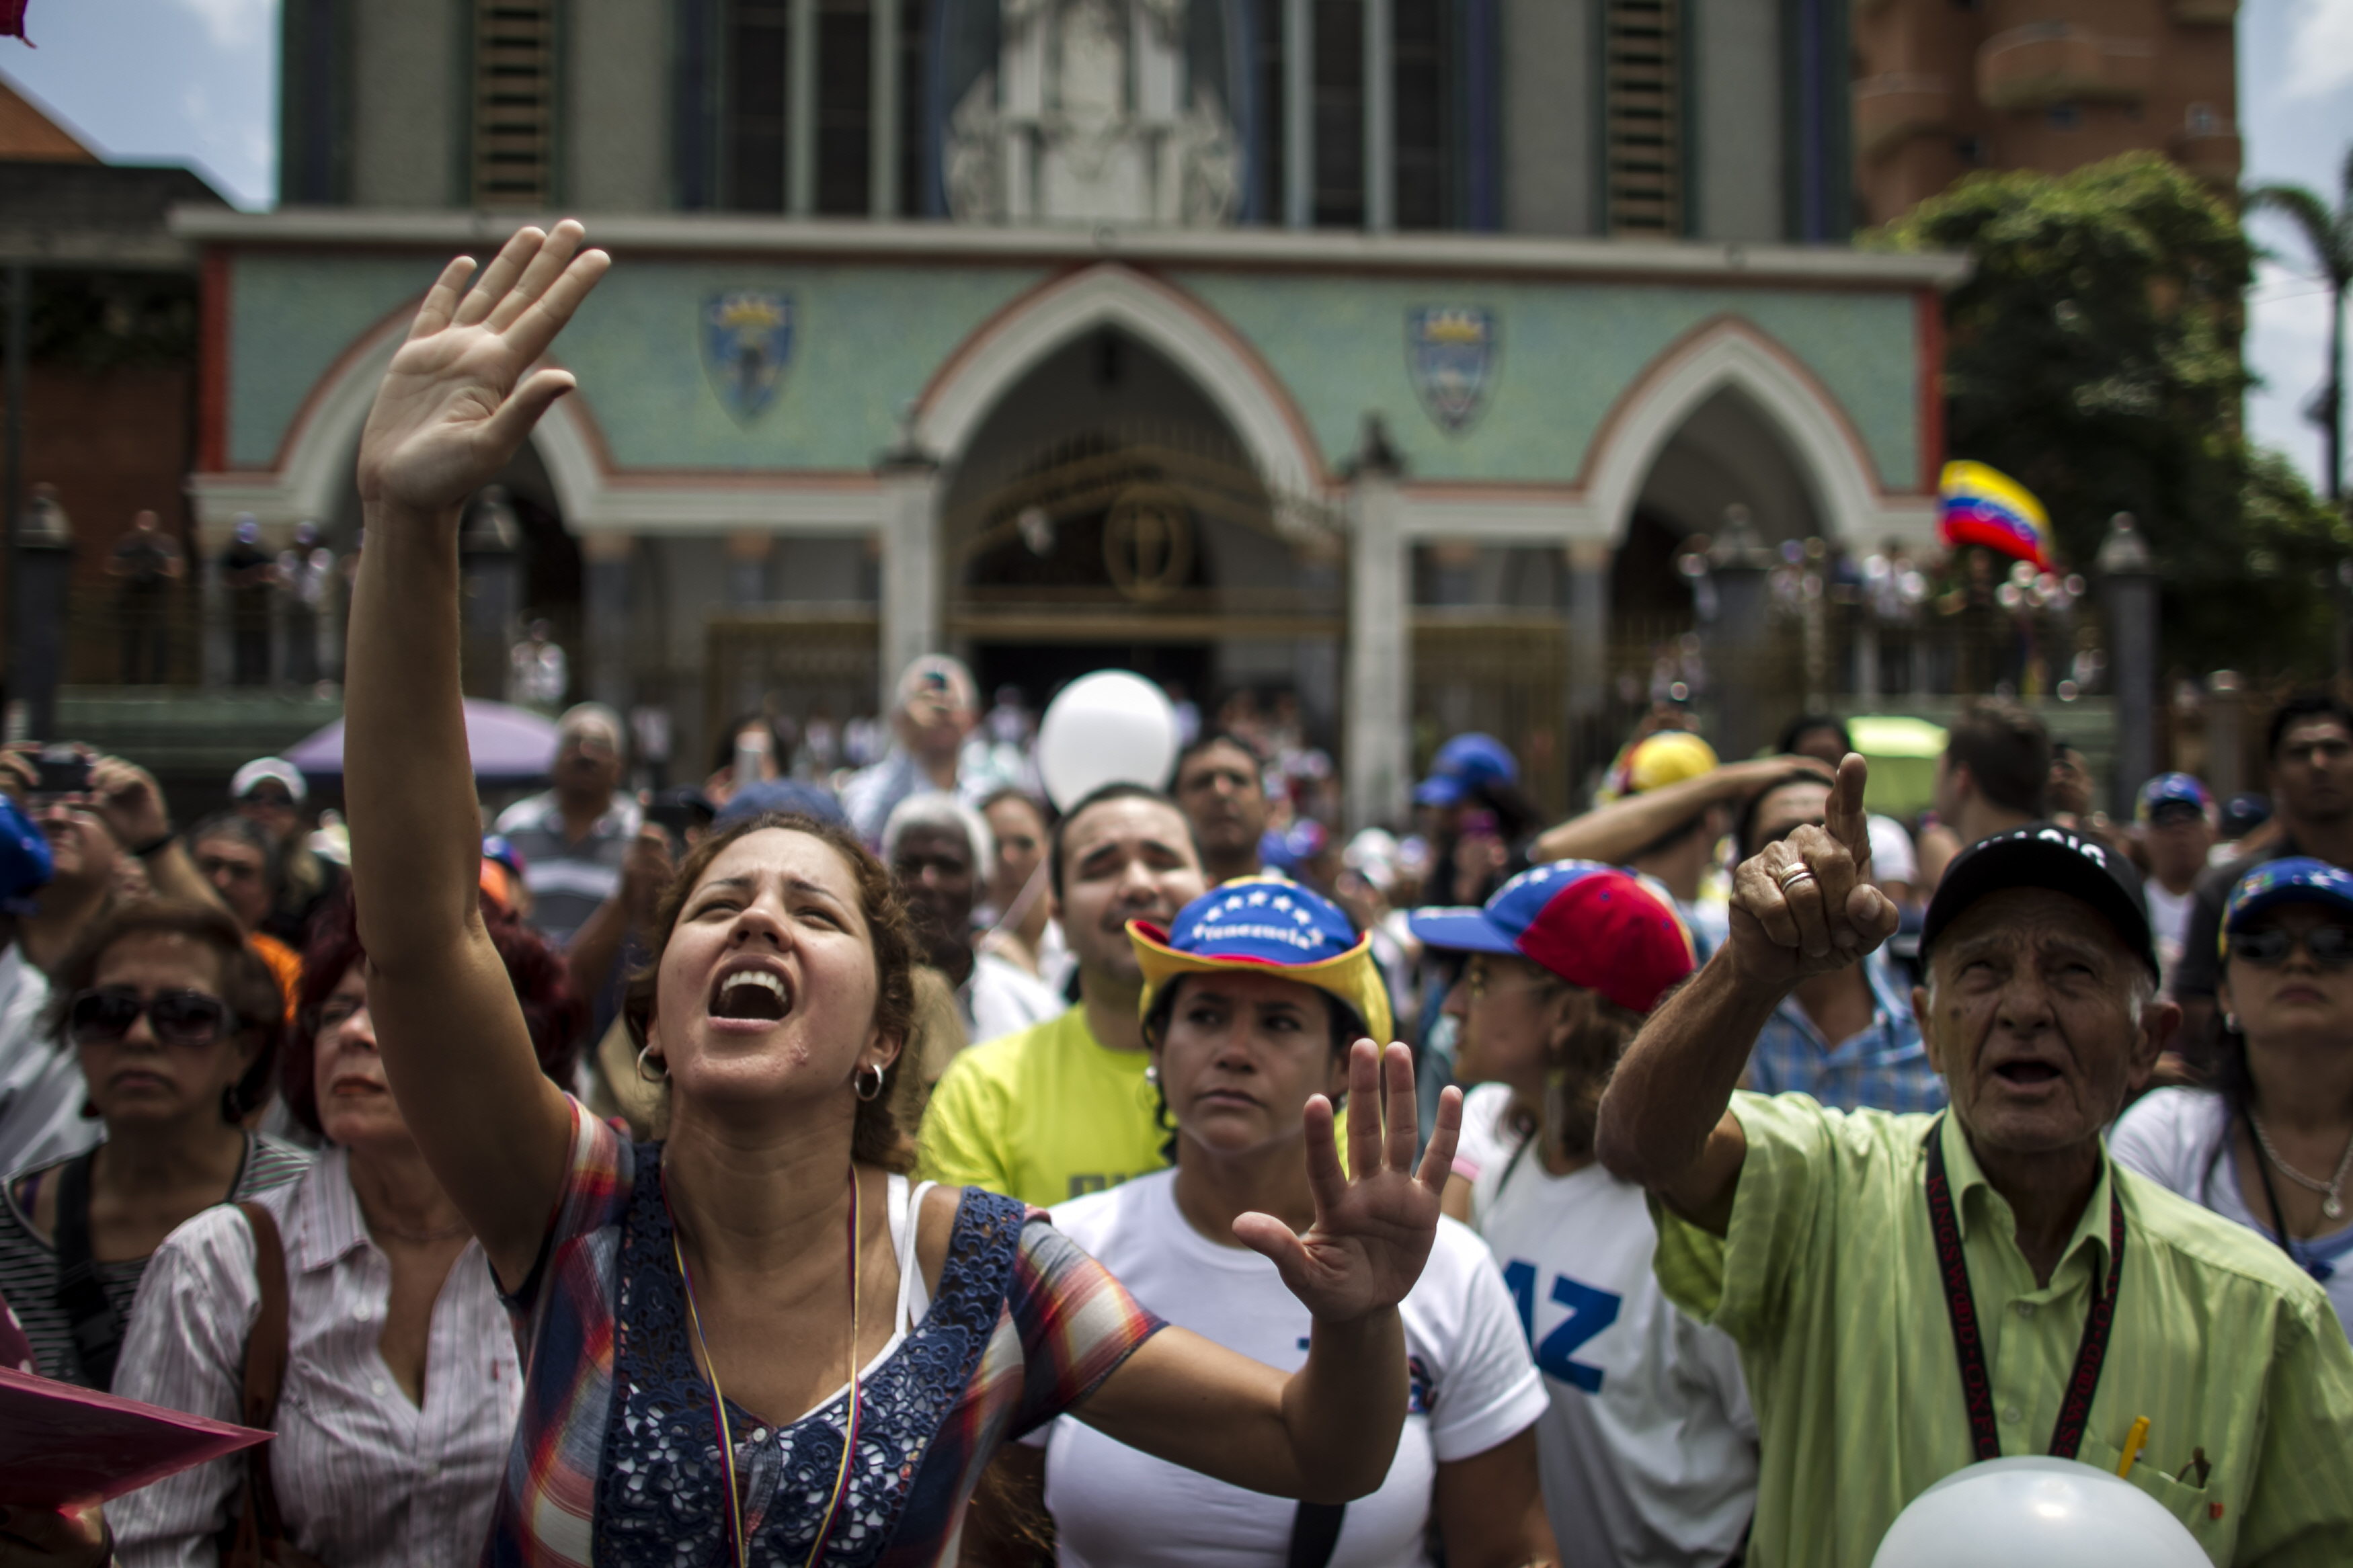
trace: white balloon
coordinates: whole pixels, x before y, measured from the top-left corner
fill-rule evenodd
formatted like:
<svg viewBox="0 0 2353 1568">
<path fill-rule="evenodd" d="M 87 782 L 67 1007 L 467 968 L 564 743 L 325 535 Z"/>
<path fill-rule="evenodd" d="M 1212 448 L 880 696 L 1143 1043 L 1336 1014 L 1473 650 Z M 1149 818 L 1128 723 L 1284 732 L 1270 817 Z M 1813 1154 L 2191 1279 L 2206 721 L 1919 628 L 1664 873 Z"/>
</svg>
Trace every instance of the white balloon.
<svg viewBox="0 0 2353 1568">
<path fill-rule="evenodd" d="M 1047 708 L 1039 726 L 1037 748 L 1038 767 L 1049 797 L 1058 810 L 1065 810 L 1097 789 L 1114 783 L 1134 783 L 1156 789 L 1165 788 L 1179 748 L 1177 722 L 1173 707 L 1159 686 L 1128 670 L 1101 670 L 1082 677 L 1063 689 Z"/>
<path fill-rule="evenodd" d="M 2139 1568 L 2208 1568 L 2211 1560 L 2189 1531 L 2164 1505 L 2122 1479 L 2091 1465 L 2048 1457 L 2019 1457 L 1976 1463 L 1939 1480 L 1906 1506 L 1884 1536 L 1873 1560 L 1873 1568 L 2108 1568 L 2122 1563 Z"/>
</svg>

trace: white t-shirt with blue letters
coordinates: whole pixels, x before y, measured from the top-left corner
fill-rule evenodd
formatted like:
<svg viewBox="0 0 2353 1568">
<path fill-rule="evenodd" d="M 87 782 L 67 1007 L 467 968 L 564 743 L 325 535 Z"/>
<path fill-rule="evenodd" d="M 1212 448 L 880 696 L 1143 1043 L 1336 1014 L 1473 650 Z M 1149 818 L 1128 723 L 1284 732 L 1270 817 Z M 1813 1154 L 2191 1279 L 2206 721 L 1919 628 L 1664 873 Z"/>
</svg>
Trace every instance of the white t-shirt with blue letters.
<svg viewBox="0 0 2353 1568">
<path fill-rule="evenodd" d="M 1651 1269 L 1657 1234 L 1642 1191 L 1594 1163 L 1557 1177 L 1499 1123 L 1510 1092 L 1498 1084 L 1474 1089 L 1465 1113 L 1466 1131 L 1476 1123 L 1488 1148 L 1473 1187 L 1472 1222 L 1494 1253 L 1550 1395 L 1550 1408 L 1537 1425 L 1543 1487 L 1564 1568 L 1718 1568 L 1740 1544 L 1753 1511 L 1757 1469 L 1757 1433 L 1735 1346 L 1728 1335 L 1689 1318 L 1665 1298 Z"/>
</svg>

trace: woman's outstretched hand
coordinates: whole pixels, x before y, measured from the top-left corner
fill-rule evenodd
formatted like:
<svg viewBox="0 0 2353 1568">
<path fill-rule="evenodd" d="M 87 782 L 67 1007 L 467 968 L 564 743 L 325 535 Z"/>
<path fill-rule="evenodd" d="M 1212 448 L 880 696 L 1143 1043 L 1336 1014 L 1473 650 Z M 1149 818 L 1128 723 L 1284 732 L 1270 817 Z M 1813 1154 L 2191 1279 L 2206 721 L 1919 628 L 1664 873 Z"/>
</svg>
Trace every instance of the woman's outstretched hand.
<svg viewBox="0 0 2353 1568">
<path fill-rule="evenodd" d="M 583 226 L 567 218 L 548 234 L 529 226 L 517 231 L 469 291 L 464 286 L 475 265 L 470 257 L 453 259 L 427 294 L 407 338 L 391 362 L 363 434 L 358 462 L 359 487 L 364 501 L 433 512 L 455 507 L 497 476 L 548 405 L 575 384 L 569 372 L 533 367 L 611 263 L 605 251 L 581 249 Z"/>
<path fill-rule="evenodd" d="M 1236 1238 L 1274 1261 L 1286 1286 L 1323 1321 L 1345 1322 L 1400 1302 L 1415 1285 L 1432 1246 L 1461 1123 L 1461 1090 L 1449 1087 L 1441 1096 L 1432 1137 L 1416 1172 L 1417 1108 L 1410 1051 L 1399 1043 L 1382 1052 L 1367 1038 L 1352 1047 L 1349 1059 L 1350 1169 L 1344 1174 L 1337 1157 L 1333 1107 L 1322 1095 L 1311 1099 L 1304 1113 L 1309 1175 L 1315 1208 L 1315 1221 L 1303 1236 L 1265 1213 L 1242 1214 L 1232 1224 Z"/>
</svg>

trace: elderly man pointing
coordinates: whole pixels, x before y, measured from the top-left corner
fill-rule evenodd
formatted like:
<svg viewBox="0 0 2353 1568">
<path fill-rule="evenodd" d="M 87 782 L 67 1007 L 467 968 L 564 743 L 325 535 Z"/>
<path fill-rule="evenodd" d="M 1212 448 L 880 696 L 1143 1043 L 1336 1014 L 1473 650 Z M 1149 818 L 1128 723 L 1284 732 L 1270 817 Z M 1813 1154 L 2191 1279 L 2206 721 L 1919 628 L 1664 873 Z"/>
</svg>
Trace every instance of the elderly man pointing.
<svg viewBox="0 0 2353 1568">
<path fill-rule="evenodd" d="M 2353 1559 L 2353 1356 L 2320 1289 L 2254 1233 L 2232 1227 L 2109 1162 L 2101 1131 L 2147 1076 L 2179 1015 L 2155 996 L 2156 962 L 2137 879 L 2114 852 L 2045 823 L 1994 835 L 1955 858 L 1927 913 L 1922 942 L 1930 983 L 1915 995 L 1928 1052 L 1951 1097 L 1945 1115 L 1829 1111 L 1805 1097 L 1735 1094 L 1750 1041 L 1800 979 L 1856 961 L 1895 929 L 1895 910 L 1871 884 L 1862 759 L 1848 756 L 1820 827 L 1800 826 L 1738 868 L 1727 947 L 1653 1015 L 1625 1058 L 1601 1109 L 1597 1152 L 1609 1169 L 1651 1188 L 1661 1235 L 1654 1265 L 1666 1293 L 1739 1344 L 1760 1426 L 1762 1470 L 1750 1563 L 1865 1568 L 1896 1513 L 1934 1481 L 1980 1458 L 2053 1452 L 2120 1474 L 2164 1504 L 2220 1564 L 2342 1564 Z"/>
</svg>

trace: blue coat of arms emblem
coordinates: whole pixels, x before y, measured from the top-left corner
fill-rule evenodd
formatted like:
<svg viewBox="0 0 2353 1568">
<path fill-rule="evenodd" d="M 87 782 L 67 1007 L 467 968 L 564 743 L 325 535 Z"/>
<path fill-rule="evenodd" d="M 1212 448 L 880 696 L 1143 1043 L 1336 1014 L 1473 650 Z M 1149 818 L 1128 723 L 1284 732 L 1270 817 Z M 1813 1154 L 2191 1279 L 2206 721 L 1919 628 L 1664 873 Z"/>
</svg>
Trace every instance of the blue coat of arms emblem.
<svg viewBox="0 0 2353 1568">
<path fill-rule="evenodd" d="M 1450 435 L 1464 429 L 1477 416 L 1493 379 L 1499 349 L 1494 311 L 1478 307 L 1430 307 L 1409 310 L 1407 324 L 1408 368 L 1416 392 L 1431 418 Z"/>
<path fill-rule="evenodd" d="M 791 296 L 770 291 L 744 289 L 717 293 L 706 300 L 702 312 L 701 339 L 705 370 L 715 393 L 733 416 L 748 425 L 774 397 L 791 353 L 794 333 L 794 307 Z"/>
</svg>

